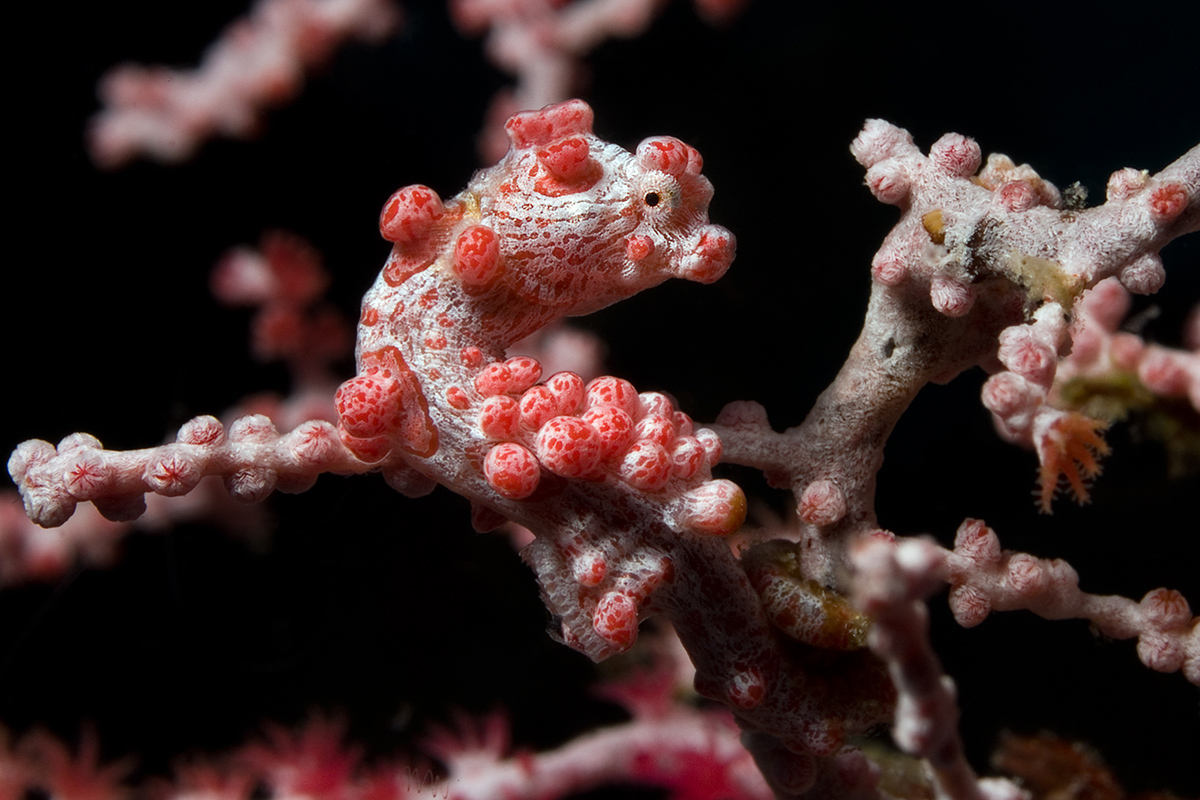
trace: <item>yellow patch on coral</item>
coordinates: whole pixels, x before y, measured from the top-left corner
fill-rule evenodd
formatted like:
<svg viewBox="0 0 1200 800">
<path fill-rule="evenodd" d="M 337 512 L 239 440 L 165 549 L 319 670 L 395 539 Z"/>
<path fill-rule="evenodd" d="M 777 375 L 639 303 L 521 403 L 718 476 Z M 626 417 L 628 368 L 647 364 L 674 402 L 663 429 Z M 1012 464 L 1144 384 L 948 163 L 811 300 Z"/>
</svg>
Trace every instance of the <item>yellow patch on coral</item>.
<svg viewBox="0 0 1200 800">
<path fill-rule="evenodd" d="M 1083 292 L 1085 285 L 1081 278 L 1068 272 L 1057 262 L 1047 259 L 1015 252 L 1010 257 L 1007 266 L 1013 280 L 1026 289 L 1028 312 L 1045 300 L 1058 303 L 1065 311 L 1070 312 L 1074 302 Z"/>
</svg>

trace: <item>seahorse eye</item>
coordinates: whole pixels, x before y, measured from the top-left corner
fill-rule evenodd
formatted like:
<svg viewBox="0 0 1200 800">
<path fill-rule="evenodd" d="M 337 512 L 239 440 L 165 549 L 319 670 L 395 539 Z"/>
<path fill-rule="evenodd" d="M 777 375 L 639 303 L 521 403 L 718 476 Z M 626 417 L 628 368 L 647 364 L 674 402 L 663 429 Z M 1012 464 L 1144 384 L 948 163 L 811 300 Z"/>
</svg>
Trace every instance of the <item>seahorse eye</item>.
<svg viewBox="0 0 1200 800">
<path fill-rule="evenodd" d="M 660 202 L 660 195 L 656 192 L 649 192 L 644 196 L 644 201 L 647 206 L 654 207 Z"/>
</svg>

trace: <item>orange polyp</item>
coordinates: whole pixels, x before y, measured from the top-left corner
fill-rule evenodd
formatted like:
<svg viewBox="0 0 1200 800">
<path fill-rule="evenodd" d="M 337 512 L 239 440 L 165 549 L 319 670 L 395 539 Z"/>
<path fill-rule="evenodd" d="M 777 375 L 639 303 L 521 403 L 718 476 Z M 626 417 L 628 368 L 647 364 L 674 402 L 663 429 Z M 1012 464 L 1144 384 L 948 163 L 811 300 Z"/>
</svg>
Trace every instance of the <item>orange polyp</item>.
<svg viewBox="0 0 1200 800">
<path fill-rule="evenodd" d="M 1077 502 L 1084 506 L 1090 499 L 1085 481 L 1098 475 L 1101 470 L 1096 457 L 1106 455 L 1111 451 L 1101 434 L 1108 427 L 1105 422 L 1089 418 L 1076 412 L 1067 412 L 1055 421 L 1037 448 L 1041 463 L 1039 478 L 1040 493 L 1039 507 L 1042 513 L 1051 513 L 1052 502 L 1061 476 L 1066 479 Z"/>
</svg>

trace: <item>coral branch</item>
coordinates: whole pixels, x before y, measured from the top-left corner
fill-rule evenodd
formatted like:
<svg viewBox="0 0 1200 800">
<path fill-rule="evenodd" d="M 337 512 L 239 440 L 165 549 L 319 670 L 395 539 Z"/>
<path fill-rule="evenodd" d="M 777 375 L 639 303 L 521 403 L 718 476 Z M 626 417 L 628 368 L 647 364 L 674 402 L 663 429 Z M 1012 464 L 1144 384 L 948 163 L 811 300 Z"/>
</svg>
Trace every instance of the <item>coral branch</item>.
<svg viewBox="0 0 1200 800">
<path fill-rule="evenodd" d="M 1200 617 L 1194 617 L 1187 601 L 1179 592 L 1162 588 L 1151 591 L 1139 602 L 1122 597 L 1087 594 L 1079 589 L 1077 572 L 1060 559 L 1047 560 L 1011 551 L 1002 551 L 996 534 L 980 520 L 967 519 L 957 532 L 953 553 L 946 553 L 946 580 L 951 584 L 950 603 L 956 619 L 966 628 L 980 624 L 992 610 L 1028 610 L 1047 619 L 1088 618 L 1105 636 L 1117 639 L 1138 638 L 1137 654 L 1145 665 L 1159 672 L 1182 670 L 1187 681 L 1200 686 Z"/>
<path fill-rule="evenodd" d="M 167 162 L 186 161 L 203 142 L 215 135 L 243 138 L 253 135 L 260 127 L 263 110 L 285 103 L 300 91 L 306 72 L 322 64 L 343 40 L 357 38 L 376 41 L 390 34 L 398 24 L 398 15 L 389 0 L 260 0 L 249 17 L 234 24 L 206 54 L 200 67 L 192 72 L 124 64 L 107 74 L 99 90 L 106 107 L 94 118 L 89 136 L 93 160 L 103 168 L 117 168 L 140 156 Z"/>
<path fill-rule="evenodd" d="M 59 526 L 70 517 L 79 501 L 91 501 L 107 519 L 121 521 L 138 518 L 146 509 L 144 494 L 150 492 L 167 496 L 180 496 L 193 490 L 206 475 L 221 475 L 231 496 L 245 502 L 257 502 L 275 490 L 297 492 L 310 488 L 322 472 L 361 473 L 372 469 L 342 445 L 332 424 L 322 421 L 307 422 L 281 436 L 269 419 L 258 414 L 236 420 L 227 431 L 215 417 L 198 417 L 183 425 L 172 445 L 133 451 L 106 451 L 95 437 L 82 433 L 70 435 L 55 446 L 42 440 L 25 441 L 14 451 L 8 462 L 8 470 L 20 489 L 28 516 L 41 526 Z"/>
<path fill-rule="evenodd" d="M 928 612 L 922 600 L 940 585 L 944 564 L 939 548 L 924 540 L 909 540 L 897 545 L 877 537 L 864 537 L 850 551 L 855 572 L 855 598 L 858 605 L 874 619 L 869 639 L 871 649 L 887 662 L 900 696 L 893 725 L 893 738 L 903 751 L 926 759 L 939 797 L 949 800 L 1016 800 L 1031 797 L 1009 782 L 995 779 L 980 781 L 966 760 L 957 727 L 958 710 L 953 681 L 945 675 L 928 639 Z"/>
</svg>

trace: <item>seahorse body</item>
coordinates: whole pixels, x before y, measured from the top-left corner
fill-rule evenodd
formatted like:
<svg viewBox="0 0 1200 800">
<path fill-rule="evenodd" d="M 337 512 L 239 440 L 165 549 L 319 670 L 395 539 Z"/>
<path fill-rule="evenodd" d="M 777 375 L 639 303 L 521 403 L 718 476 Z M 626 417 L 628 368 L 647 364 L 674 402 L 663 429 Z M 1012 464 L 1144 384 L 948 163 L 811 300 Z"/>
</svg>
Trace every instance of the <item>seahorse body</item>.
<svg viewBox="0 0 1200 800">
<path fill-rule="evenodd" d="M 751 725 L 792 730 L 783 736 L 810 750 L 840 746 L 840 734 L 825 727 L 825 711 L 796 711 L 809 701 L 779 666 L 781 659 L 752 587 L 721 537 L 741 527 L 746 505 L 741 489 L 727 480 L 712 480 L 710 469 L 720 458 L 720 442 L 712 432 L 696 426 L 661 393 L 639 393 L 625 380 L 607 376 L 588 383 L 568 372 L 543 378 L 536 359 L 504 357 L 507 346 L 558 318 L 594 311 L 675 276 L 707 283 L 723 276 L 734 256 L 734 236 L 706 219 L 712 191 L 697 150 L 669 136 L 645 139 L 632 154 L 593 135 L 591 109 L 579 100 L 513 116 L 505 126 L 513 146 L 500 164 L 477 173 L 466 190 L 445 203 L 427 186 L 407 186 L 388 199 L 380 218 L 381 233 L 395 245 L 376 283 L 364 298 L 357 345 L 358 375 L 338 389 L 341 440 L 361 459 L 376 464 L 393 487 L 414 496 L 442 483 L 473 501 L 475 527 L 486 530 L 509 518 L 533 530 L 538 537 L 522 554 L 538 574 L 546 603 L 561 624 L 553 634 L 596 660 L 632 646 L 640 619 L 659 610 L 672 618 L 698 670 L 697 689 L 748 714 L 772 694 L 777 702 Z"/>
<path fill-rule="evenodd" d="M 670 136 L 646 139 L 633 154 L 592 135 L 592 110 L 579 100 L 513 116 L 505 126 L 513 146 L 500 164 L 477 173 L 466 190 L 445 203 L 426 186 L 407 186 L 389 198 L 380 217 L 381 233 L 395 245 L 378 279 L 364 299 L 357 346 L 358 374 L 337 392 L 342 441 L 363 460 L 377 463 L 391 483 L 407 493 L 419 494 L 441 481 L 480 505 L 477 521 L 486 522 L 486 507 L 506 517 L 535 523 L 529 501 L 561 495 L 570 484 L 597 498 L 614 493 L 641 494 L 671 509 L 674 526 L 727 533 L 740 523 L 745 501 L 732 483 L 710 480 L 709 468 L 719 457 L 719 440 L 708 431 L 699 430 L 661 394 L 639 394 L 626 382 L 606 376 L 587 385 L 570 372 L 542 378 L 540 365 L 531 358 L 503 359 L 507 346 L 565 315 L 588 313 L 675 276 L 710 283 L 725 273 L 734 255 L 734 237 L 725 229 L 707 222 L 707 206 L 713 193 L 696 150 Z M 580 574 L 602 570 L 592 557 Z"/>
</svg>

